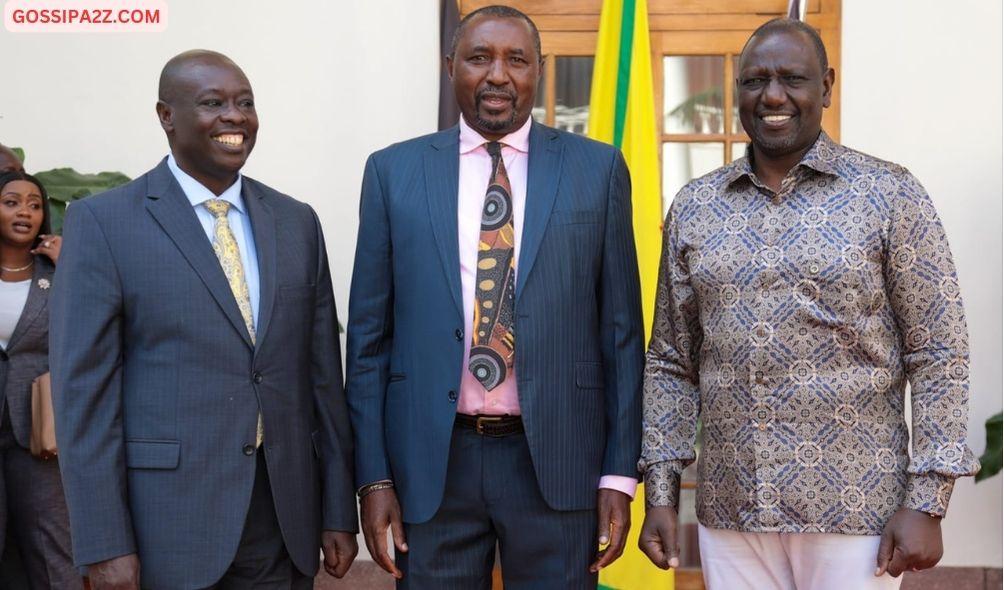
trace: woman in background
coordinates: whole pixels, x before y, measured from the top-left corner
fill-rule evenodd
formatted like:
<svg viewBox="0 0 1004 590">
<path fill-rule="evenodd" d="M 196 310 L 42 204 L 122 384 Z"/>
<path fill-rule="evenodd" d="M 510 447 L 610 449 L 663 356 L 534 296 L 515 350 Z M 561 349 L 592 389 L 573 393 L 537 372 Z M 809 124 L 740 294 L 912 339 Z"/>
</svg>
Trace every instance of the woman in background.
<svg viewBox="0 0 1004 590">
<path fill-rule="evenodd" d="M 0 481 L 0 548 L 2 552 L 4 530 L 8 530 L 18 551 L 31 589 L 73 590 L 82 588 L 82 578 L 72 564 L 69 522 L 57 459 L 43 460 L 33 457 L 29 451 L 31 424 L 31 385 L 33 380 L 48 371 L 48 319 L 47 300 L 60 250 L 61 237 L 51 235 L 46 191 L 38 180 L 22 172 L 0 174 Z"/>
</svg>

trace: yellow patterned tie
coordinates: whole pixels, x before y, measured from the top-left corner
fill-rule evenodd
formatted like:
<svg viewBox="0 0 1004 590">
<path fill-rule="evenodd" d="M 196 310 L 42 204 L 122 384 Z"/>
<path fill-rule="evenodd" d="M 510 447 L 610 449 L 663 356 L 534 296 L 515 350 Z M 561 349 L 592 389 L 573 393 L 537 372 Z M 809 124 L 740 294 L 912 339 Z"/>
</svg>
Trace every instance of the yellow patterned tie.
<svg viewBox="0 0 1004 590">
<path fill-rule="evenodd" d="M 254 344 L 256 336 L 248 287 L 241 260 L 239 246 L 230 227 L 227 216 L 230 206 L 229 202 L 219 199 L 210 199 L 203 202 L 205 208 L 215 217 L 213 248 L 224 272 L 245 323 L 250 339 Z M 263 440 L 263 419 L 259 411 L 256 438 L 256 446 L 260 447 Z"/>
</svg>

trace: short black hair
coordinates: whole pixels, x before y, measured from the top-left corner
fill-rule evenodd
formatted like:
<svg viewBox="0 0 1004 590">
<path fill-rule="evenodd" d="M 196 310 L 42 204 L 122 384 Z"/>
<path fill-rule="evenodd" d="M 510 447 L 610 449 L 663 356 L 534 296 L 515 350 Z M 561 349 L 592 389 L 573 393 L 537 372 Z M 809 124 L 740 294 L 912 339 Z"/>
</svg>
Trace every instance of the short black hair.
<svg viewBox="0 0 1004 590">
<path fill-rule="evenodd" d="M 795 19 L 781 17 L 767 21 L 755 30 L 745 44 L 740 55 L 740 64 L 747 48 L 754 39 L 777 33 L 790 33 L 797 32 L 805 35 L 811 40 L 821 68 L 821 74 L 825 75 L 829 67 L 827 54 L 824 43 L 816 30 L 803 21 Z"/>
<path fill-rule="evenodd" d="M 539 30 L 531 18 L 520 10 L 508 6 L 500 5 L 490 5 L 475 10 L 463 17 L 455 29 L 451 42 L 450 57 L 454 57 L 458 43 L 468 23 L 476 17 L 480 16 L 504 18 L 516 18 L 524 20 L 529 26 L 532 33 L 535 48 L 539 61 L 543 60 Z"/>
<path fill-rule="evenodd" d="M 43 219 L 39 230 L 39 234 L 52 234 L 49 207 L 49 199 L 45 187 L 38 179 L 31 175 L 21 171 L 11 171 L 6 173 L 0 174 L 0 192 L 8 183 L 16 181 L 26 181 L 31 183 L 38 187 L 42 200 Z M 39 240 L 36 235 L 36 247 Z"/>
</svg>

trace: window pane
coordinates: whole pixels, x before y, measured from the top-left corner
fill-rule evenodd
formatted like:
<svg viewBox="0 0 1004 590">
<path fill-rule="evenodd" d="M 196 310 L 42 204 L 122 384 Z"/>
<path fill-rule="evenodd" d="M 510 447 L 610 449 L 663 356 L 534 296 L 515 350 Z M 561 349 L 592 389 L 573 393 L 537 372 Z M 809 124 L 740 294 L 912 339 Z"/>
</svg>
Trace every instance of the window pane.
<svg viewBox="0 0 1004 590">
<path fill-rule="evenodd" d="M 724 162 L 725 144 L 716 142 L 698 143 L 686 143 L 668 142 L 663 144 L 663 215 L 667 214 L 669 206 L 676 194 L 687 182 L 722 166 Z"/>
<path fill-rule="evenodd" d="M 578 134 L 586 134 L 588 126 L 590 94 L 594 57 L 556 57 L 555 84 L 555 127 Z"/>
<path fill-rule="evenodd" d="M 538 85 L 538 90 L 535 99 L 535 103 L 531 113 L 532 118 L 536 121 L 543 124 L 547 122 L 546 113 L 546 95 L 547 91 L 545 82 L 542 76 Z"/>
<path fill-rule="evenodd" d="M 734 161 L 739 159 L 745 155 L 746 149 L 748 144 L 744 142 L 733 142 L 731 145 L 731 160 Z"/>
<path fill-rule="evenodd" d="M 703 134 L 724 133 L 724 106 L 723 98 L 724 56 L 666 56 L 663 61 L 664 71 L 664 133 L 699 133 Z"/>
</svg>

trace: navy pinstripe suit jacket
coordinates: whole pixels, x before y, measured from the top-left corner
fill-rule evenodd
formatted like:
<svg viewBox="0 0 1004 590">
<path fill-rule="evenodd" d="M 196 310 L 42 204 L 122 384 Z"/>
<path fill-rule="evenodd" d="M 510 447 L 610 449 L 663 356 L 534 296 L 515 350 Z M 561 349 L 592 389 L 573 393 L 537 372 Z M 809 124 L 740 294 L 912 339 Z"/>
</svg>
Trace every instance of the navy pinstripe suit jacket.
<svg viewBox="0 0 1004 590">
<path fill-rule="evenodd" d="M 250 500 L 256 461 L 244 448 L 254 442 L 259 403 L 264 420 L 266 457 L 278 520 L 291 560 L 305 574 L 317 572 L 321 529 L 356 531 L 357 523 L 351 472 L 351 438 L 343 391 L 337 323 L 327 260 L 319 222 L 311 208 L 245 176 L 242 189 L 258 252 L 261 295 L 256 344 L 252 344 L 226 278 L 193 208 L 164 162 L 128 185 L 71 205 L 64 226 L 65 239 L 51 297 L 51 366 L 61 467 L 71 522 L 75 563 L 87 564 L 134 552 L 139 554 L 144 588 L 200 588 L 215 583 L 226 570 L 237 551 Z"/>
<path fill-rule="evenodd" d="M 629 175 L 621 154 L 610 146 L 533 123 L 530 135 L 527 197 L 516 288 L 516 359 L 519 401 L 537 479 L 544 498 L 554 510 L 594 508 L 599 477 L 604 474 L 636 477 L 641 435 L 641 383 L 643 364 L 643 329 L 636 255 L 632 231 Z M 441 503 L 465 346 L 457 331 L 463 329 L 457 214 L 459 130 L 455 128 L 397 144 L 373 154 L 367 162 L 362 189 L 359 233 L 351 288 L 347 353 L 347 392 L 355 438 L 357 485 L 393 478 L 406 522 L 419 523 L 432 518 Z"/>
</svg>

